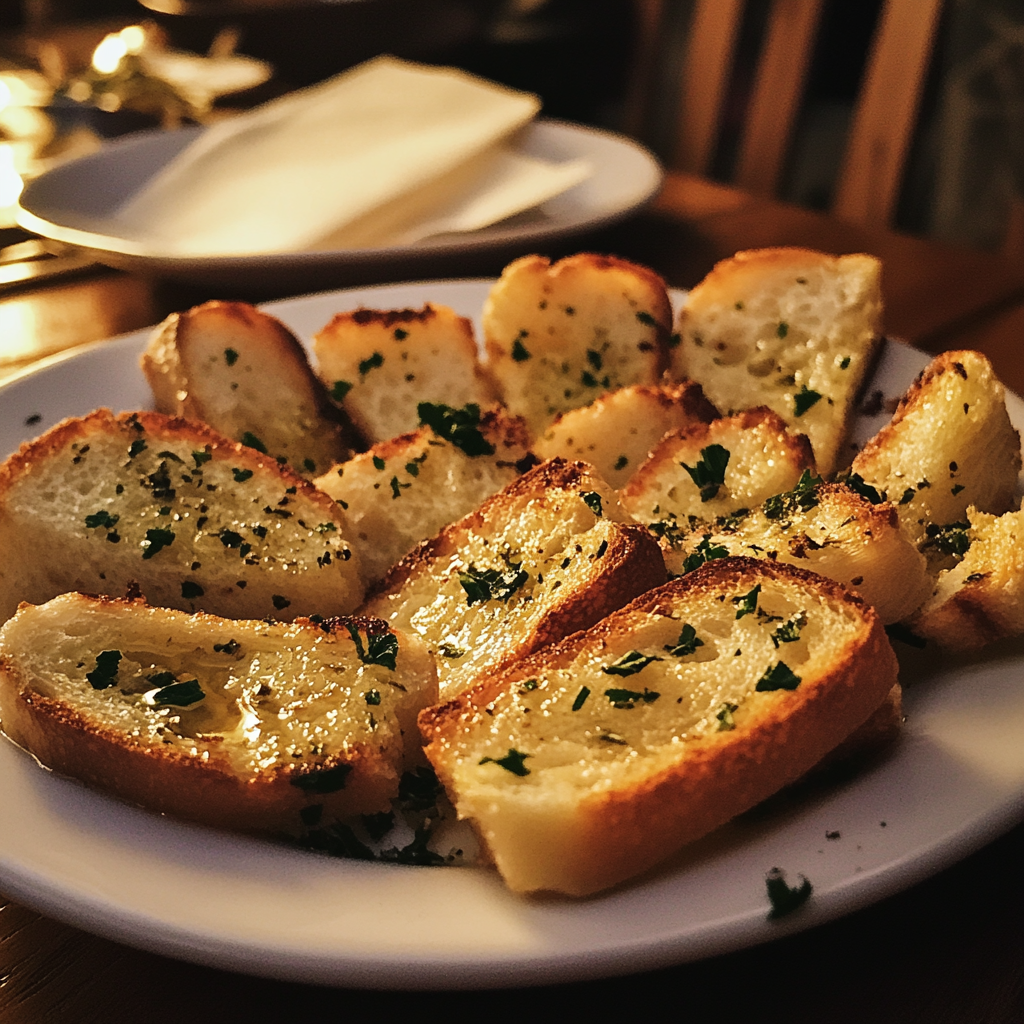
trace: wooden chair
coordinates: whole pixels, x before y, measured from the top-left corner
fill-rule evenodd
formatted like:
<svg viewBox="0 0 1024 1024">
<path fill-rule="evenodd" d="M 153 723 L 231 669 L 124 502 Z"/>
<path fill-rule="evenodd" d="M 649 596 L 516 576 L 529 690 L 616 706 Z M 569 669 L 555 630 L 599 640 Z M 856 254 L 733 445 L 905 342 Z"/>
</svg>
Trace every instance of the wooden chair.
<svg viewBox="0 0 1024 1024">
<path fill-rule="evenodd" d="M 837 217 L 865 226 L 884 227 L 892 223 L 943 0 L 885 0 L 874 36 L 831 209 Z M 778 189 L 803 95 L 824 0 L 772 0 L 735 165 L 735 184 L 753 194 L 773 196 Z M 746 0 L 695 0 L 679 80 L 676 143 L 670 164 L 673 169 L 708 176 L 714 159 Z M 672 0 L 638 0 L 639 41 L 629 116 L 636 127 L 652 88 L 649 72 Z"/>
</svg>

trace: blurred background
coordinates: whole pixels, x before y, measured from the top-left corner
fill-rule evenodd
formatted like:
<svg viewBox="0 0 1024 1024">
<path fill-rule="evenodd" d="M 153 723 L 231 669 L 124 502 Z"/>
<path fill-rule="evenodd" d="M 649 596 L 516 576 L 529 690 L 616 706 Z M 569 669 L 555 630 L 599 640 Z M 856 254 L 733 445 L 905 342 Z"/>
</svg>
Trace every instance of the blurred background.
<svg viewBox="0 0 1024 1024">
<path fill-rule="evenodd" d="M 384 51 L 426 62 L 452 64 L 518 88 L 539 92 L 547 115 L 632 134 L 671 165 L 678 118 L 678 85 L 696 5 L 690 0 L 7 0 L 0 8 L 0 212 L 14 202 L 21 181 L 65 159 L 92 151 L 107 137 L 151 126 L 210 121 L 331 75 Z M 1019 0 L 945 0 L 942 9 L 895 215 L 896 229 L 992 250 L 1003 246 L 1024 201 L 1024 3 Z M 778 197 L 820 210 L 829 207 L 883 0 L 824 0 L 803 95 L 778 189 Z M 770 10 L 770 0 L 746 0 L 741 19 L 710 176 L 730 182 Z"/>
</svg>

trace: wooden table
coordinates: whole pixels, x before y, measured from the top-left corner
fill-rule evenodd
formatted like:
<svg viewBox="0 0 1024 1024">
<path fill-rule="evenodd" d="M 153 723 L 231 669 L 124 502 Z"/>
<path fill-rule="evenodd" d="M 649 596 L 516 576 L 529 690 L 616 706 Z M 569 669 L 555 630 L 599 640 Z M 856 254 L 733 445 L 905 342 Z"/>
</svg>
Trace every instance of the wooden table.
<svg viewBox="0 0 1024 1024">
<path fill-rule="evenodd" d="M 1020 826 L 965 861 L 903 894 L 826 926 L 764 946 L 698 963 L 606 981 L 497 992 L 423 993 L 341 991 L 262 980 L 168 960 L 90 936 L 0 898 L 0 1024 L 72 1022 L 270 1021 L 426 1017 L 429 1010 L 492 1021 L 584 1016 L 624 1019 L 643 1012 L 696 1020 L 875 1022 L 1024 1021 L 1024 826 Z M 654 206 L 638 217 L 567 246 L 614 252 L 651 265 L 676 286 L 694 285 L 716 261 L 739 249 L 778 244 L 806 245 L 833 252 L 866 251 L 884 258 L 887 331 L 931 351 L 972 346 L 986 352 L 1009 387 L 1024 393 L 1024 364 L 1017 353 L 1024 336 L 1024 268 L 989 254 L 945 247 L 902 236 L 865 230 L 683 175 L 671 175 Z M 0 297 L 0 379 L 49 354 L 156 322 L 169 312 L 218 295 L 104 271 Z M 477 275 L 494 274 L 500 267 L 485 260 L 459 269 Z"/>
</svg>

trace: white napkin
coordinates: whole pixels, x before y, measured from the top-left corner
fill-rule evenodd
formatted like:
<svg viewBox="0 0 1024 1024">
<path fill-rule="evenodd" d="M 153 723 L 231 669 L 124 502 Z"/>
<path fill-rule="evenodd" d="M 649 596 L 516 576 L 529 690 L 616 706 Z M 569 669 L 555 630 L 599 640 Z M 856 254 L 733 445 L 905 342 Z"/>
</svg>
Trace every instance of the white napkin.
<svg viewBox="0 0 1024 1024">
<path fill-rule="evenodd" d="M 117 232 L 154 250 L 182 256 L 229 256 L 328 248 L 360 248 L 411 243 L 438 233 L 475 230 L 534 206 L 580 182 L 592 172 L 585 160 L 554 164 L 518 153 L 509 137 L 533 119 L 540 107 L 539 99 L 452 69 L 433 68 L 382 56 L 312 88 L 294 93 L 206 130 L 115 213 Z"/>
</svg>

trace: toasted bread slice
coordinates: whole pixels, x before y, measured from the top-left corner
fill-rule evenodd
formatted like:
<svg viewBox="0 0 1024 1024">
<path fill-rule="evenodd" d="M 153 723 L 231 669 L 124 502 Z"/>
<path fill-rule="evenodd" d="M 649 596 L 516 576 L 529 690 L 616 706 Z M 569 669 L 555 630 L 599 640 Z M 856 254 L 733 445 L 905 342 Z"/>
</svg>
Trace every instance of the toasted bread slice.
<svg viewBox="0 0 1024 1024">
<path fill-rule="evenodd" d="M 656 543 L 642 527 L 633 524 L 619 504 L 615 492 L 585 464 L 551 460 L 532 469 L 482 504 L 480 508 L 414 549 L 387 574 L 361 613 L 383 619 L 395 628 L 419 635 L 438 659 L 440 693 L 446 699 L 466 688 L 483 672 L 496 671 L 544 645 L 589 625 L 665 579 L 664 563 Z"/>
<path fill-rule="evenodd" d="M 807 437 L 789 432 L 779 415 L 763 407 L 666 435 L 621 491 L 623 504 L 636 519 L 647 524 L 666 523 L 684 527 L 692 521 L 710 519 L 754 506 L 775 494 L 795 487 L 805 469 L 814 472 L 815 462 Z"/>
<path fill-rule="evenodd" d="M 545 459 L 558 457 L 589 462 L 613 487 L 621 488 L 635 472 L 666 433 L 710 422 L 719 415 L 695 382 L 686 381 L 679 384 L 662 386 L 634 385 L 616 390 L 601 396 L 588 405 L 560 414 L 533 446 L 539 457 Z"/>
<path fill-rule="evenodd" d="M 174 313 L 155 329 L 140 363 L 153 391 L 158 412 L 200 421 L 220 433 L 282 460 L 302 475 L 309 476 L 347 458 L 352 437 L 345 432 L 343 420 L 310 367 L 304 348 L 282 322 L 246 303 L 211 301 L 181 313 Z"/>
<path fill-rule="evenodd" d="M 417 407 L 420 402 L 445 403 L 457 408 L 473 402 L 485 407 L 493 403 L 497 393 L 486 372 L 479 364 L 472 323 L 446 306 L 427 304 L 421 309 L 387 310 L 360 309 L 338 314 L 313 338 L 319 376 L 370 445 L 416 429 L 419 424 Z"/>
<path fill-rule="evenodd" d="M 366 582 L 377 581 L 419 542 L 433 536 L 442 528 L 476 509 L 483 501 L 513 481 L 530 463 L 527 432 L 523 421 L 497 408 L 474 416 L 471 409 L 458 411 L 462 427 L 450 433 L 459 444 L 439 435 L 429 426 L 378 444 L 316 480 L 316 485 L 343 506 L 349 526 L 349 538 L 358 552 Z"/>
<path fill-rule="evenodd" d="M 0 468 L 0 544 L 6 555 L 0 567 L 0 618 L 9 619 L 21 600 L 39 604 L 68 590 L 122 597 L 133 583 L 151 603 L 187 611 L 202 610 L 230 617 L 291 619 L 303 615 L 345 615 L 359 604 L 363 591 L 358 565 L 346 536 L 347 527 L 341 507 L 305 480 L 251 448 L 237 444 L 199 424 L 152 413 L 113 414 L 102 408 L 83 418 L 66 420 L 15 453 Z"/>
<path fill-rule="evenodd" d="M 965 523 L 968 506 L 999 515 L 1014 508 L 1018 473 L 1021 467 L 1020 439 L 1006 412 L 1005 392 L 983 353 L 956 350 L 937 356 L 919 376 L 900 403 L 891 422 L 866 444 L 854 461 L 851 470 L 896 505 L 902 523 L 909 536 L 925 550 L 933 566 L 944 568 L 952 564 L 941 531 L 950 524 Z"/>
<path fill-rule="evenodd" d="M 649 269 L 612 257 L 584 253 L 564 258 L 553 265 L 542 256 L 527 256 L 508 264 L 484 305 L 483 325 L 490 370 L 500 386 L 502 398 L 512 412 L 523 416 L 536 436 L 540 436 L 557 414 L 588 404 L 603 392 L 633 384 L 655 384 L 667 363 L 667 349 L 672 313 L 664 282 Z"/>
<path fill-rule="evenodd" d="M 939 574 L 934 592 L 908 624 L 913 632 L 946 648 L 958 650 L 975 650 L 999 639 L 1024 633 L 1024 511 L 1009 512 L 997 517 L 971 508 L 967 512 L 968 525 L 956 539 L 959 548 L 967 547 L 960 562 Z"/>
<path fill-rule="evenodd" d="M 572 636 L 485 680 L 458 698 L 420 715 L 426 752 L 462 817 L 472 820 L 508 885 L 515 891 L 546 890 L 576 895 L 593 893 L 641 873 L 803 775 L 870 717 L 896 683 L 897 662 L 878 618 L 869 607 L 834 583 L 791 566 L 746 559 L 720 560 L 645 595 L 588 630 Z"/>
<path fill-rule="evenodd" d="M 0 720 L 7 735 L 49 767 L 147 807 L 216 826 L 253 831 L 297 833 L 314 818 L 369 813 L 386 809 L 405 766 L 418 758 L 415 714 L 437 697 L 433 661 L 420 641 L 391 632 L 379 621 L 335 618 L 317 626 L 306 619 L 290 624 L 230 620 L 151 607 L 143 603 L 69 593 L 40 606 L 24 605 L 0 632 Z"/>
<path fill-rule="evenodd" d="M 790 427 L 809 436 L 820 472 L 829 476 L 837 466 L 840 448 L 853 414 L 855 401 L 878 343 L 882 308 L 879 260 L 867 255 L 830 256 L 810 250 L 781 248 L 742 252 L 717 264 L 708 276 L 689 293 L 678 324 L 679 344 L 673 351 L 673 377 L 699 380 L 710 400 L 725 413 L 762 404 L 775 410 Z"/>
<path fill-rule="evenodd" d="M 896 511 L 890 503 L 874 504 L 841 484 L 813 484 L 807 477 L 793 491 L 778 495 L 746 514 L 727 517 L 684 535 L 660 529 L 667 564 L 671 572 L 686 572 L 716 558 L 739 555 L 795 564 L 843 584 L 874 607 L 884 624 L 902 620 L 926 599 L 933 585 L 925 559 L 901 529 Z"/>
</svg>

